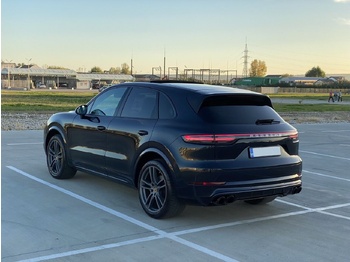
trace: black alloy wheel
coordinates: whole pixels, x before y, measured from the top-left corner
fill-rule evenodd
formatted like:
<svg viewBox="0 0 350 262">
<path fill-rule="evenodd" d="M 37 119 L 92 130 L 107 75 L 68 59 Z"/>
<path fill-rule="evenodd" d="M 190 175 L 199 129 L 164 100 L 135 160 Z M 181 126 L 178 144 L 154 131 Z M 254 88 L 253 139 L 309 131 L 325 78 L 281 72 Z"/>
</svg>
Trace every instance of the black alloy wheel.
<svg viewBox="0 0 350 262">
<path fill-rule="evenodd" d="M 49 141 L 47 145 L 46 155 L 47 159 L 47 165 L 50 173 L 54 178 L 61 179 L 67 179 L 72 177 L 76 174 L 76 170 L 68 165 L 67 161 L 66 152 L 65 148 L 64 143 L 60 135 L 54 135 Z"/>
<path fill-rule="evenodd" d="M 155 218 L 159 218 L 172 217 L 182 212 L 185 208 L 185 204 L 177 198 L 174 192 L 169 178 L 169 174 L 165 167 L 164 161 L 160 160 L 153 160 L 146 163 L 141 170 L 139 178 L 139 185 L 138 189 L 140 202 L 144 210 L 150 217 Z"/>
</svg>

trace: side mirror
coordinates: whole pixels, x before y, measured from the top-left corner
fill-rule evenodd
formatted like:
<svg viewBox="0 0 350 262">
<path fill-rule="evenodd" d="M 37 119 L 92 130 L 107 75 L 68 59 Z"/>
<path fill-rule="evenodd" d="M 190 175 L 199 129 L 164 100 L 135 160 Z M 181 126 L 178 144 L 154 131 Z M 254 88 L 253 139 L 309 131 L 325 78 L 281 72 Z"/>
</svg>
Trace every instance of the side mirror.
<svg viewBox="0 0 350 262">
<path fill-rule="evenodd" d="M 81 105 L 75 109 L 76 114 L 83 116 L 85 116 L 87 113 L 88 109 L 87 105 Z"/>
</svg>

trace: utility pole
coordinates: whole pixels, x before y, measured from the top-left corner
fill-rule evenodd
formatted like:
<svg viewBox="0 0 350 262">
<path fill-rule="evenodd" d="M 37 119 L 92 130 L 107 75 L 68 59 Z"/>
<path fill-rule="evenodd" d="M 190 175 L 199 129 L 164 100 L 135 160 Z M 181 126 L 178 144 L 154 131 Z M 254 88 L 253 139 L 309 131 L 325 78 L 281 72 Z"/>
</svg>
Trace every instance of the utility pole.
<svg viewBox="0 0 350 262">
<path fill-rule="evenodd" d="M 166 77 L 165 73 L 166 75 L 166 55 L 165 46 L 164 48 L 164 65 L 163 69 L 164 67 L 163 79 L 167 78 Z"/>
<path fill-rule="evenodd" d="M 30 80 L 29 67 L 29 63 L 32 59 L 33 58 L 27 59 L 26 57 L 26 59 L 28 63 L 27 67 L 28 77 L 28 90 L 30 90 Z"/>
<path fill-rule="evenodd" d="M 8 78 L 8 89 L 12 88 L 11 87 L 10 82 L 11 84 L 10 79 L 10 71 L 9 67 L 10 69 L 10 64 L 12 61 L 13 60 L 9 61 L 6 59 L 7 64 Z"/>
</svg>

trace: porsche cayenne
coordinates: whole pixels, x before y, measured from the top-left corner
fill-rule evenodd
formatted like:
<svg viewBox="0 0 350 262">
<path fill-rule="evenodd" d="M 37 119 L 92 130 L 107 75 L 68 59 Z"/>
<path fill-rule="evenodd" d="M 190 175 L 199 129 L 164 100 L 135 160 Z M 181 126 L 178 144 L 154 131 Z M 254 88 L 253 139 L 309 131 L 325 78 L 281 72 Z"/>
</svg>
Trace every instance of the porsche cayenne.
<svg viewBox="0 0 350 262">
<path fill-rule="evenodd" d="M 193 203 L 203 205 L 222 205 L 239 200 L 252 204 L 266 203 L 280 197 L 301 192 L 302 161 L 298 154 L 299 143 L 297 130 L 289 124 L 274 110 L 269 97 L 259 93 L 229 87 L 190 83 L 169 82 L 134 82 L 115 85 L 106 89 L 90 100 L 87 104 L 78 106 L 75 111 L 58 113 L 50 116 L 44 131 L 44 145 L 49 173 L 56 179 L 70 179 L 79 171 L 105 177 L 137 188 L 141 206 L 150 217 L 159 218 L 175 216 L 183 210 L 186 204 Z"/>
</svg>

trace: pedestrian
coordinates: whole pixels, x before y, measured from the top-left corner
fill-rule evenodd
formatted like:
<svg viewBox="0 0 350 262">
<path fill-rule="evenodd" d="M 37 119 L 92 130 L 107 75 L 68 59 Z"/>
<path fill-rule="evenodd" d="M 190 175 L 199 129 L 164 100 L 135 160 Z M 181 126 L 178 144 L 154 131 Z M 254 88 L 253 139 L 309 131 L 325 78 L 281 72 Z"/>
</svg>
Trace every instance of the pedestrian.
<svg viewBox="0 0 350 262">
<path fill-rule="evenodd" d="M 342 95 L 341 91 L 339 91 L 338 96 L 338 102 L 342 102 Z"/>
<path fill-rule="evenodd" d="M 333 103 L 334 101 L 333 94 L 331 90 L 329 94 L 328 102 L 330 102 L 331 99 Z"/>
</svg>

